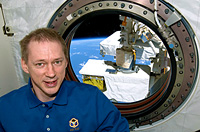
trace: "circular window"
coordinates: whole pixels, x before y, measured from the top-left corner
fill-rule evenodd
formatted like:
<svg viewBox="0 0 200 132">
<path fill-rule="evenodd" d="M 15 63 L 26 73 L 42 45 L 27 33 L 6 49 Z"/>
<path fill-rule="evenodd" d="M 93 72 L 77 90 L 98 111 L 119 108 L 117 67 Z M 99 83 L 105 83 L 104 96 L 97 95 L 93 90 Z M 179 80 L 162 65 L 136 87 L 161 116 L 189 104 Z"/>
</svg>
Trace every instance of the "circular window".
<svg viewBox="0 0 200 132">
<path fill-rule="evenodd" d="M 146 2 L 134 0 L 130 1 L 101 1 L 87 0 L 81 1 L 75 0 L 73 1 L 66 1 L 55 13 L 47 26 L 57 31 L 66 41 L 66 45 L 68 49 L 69 56 L 69 65 L 66 71 L 66 79 L 71 80 L 78 81 L 91 84 L 97 86 L 113 103 L 128 120 L 130 124 L 133 124 L 133 128 L 142 126 L 156 122 L 163 119 L 173 113 L 185 103 L 191 92 L 195 89 L 196 75 L 198 72 L 198 57 L 196 44 L 194 38 L 194 34 L 188 23 L 181 14 L 176 11 L 171 5 L 162 1 L 158 2 L 155 10 L 155 4 L 154 0 Z"/>
</svg>

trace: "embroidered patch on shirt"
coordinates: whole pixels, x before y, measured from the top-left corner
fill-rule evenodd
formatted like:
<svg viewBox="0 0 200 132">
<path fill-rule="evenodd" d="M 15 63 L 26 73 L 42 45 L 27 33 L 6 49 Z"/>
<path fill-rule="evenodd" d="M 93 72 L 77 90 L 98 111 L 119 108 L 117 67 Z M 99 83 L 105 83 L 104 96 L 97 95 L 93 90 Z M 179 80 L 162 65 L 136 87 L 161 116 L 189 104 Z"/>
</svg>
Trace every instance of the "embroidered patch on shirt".
<svg viewBox="0 0 200 132">
<path fill-rule="evenodd" d="M 72 131 L 79 130 L 79 126 L 78 128 L 79 124 L 79 123 L 78 119 L 74 118 L 73 118 L 69 121 L 69 125 L 72 129 L 69 130 Z"/>
</svg>

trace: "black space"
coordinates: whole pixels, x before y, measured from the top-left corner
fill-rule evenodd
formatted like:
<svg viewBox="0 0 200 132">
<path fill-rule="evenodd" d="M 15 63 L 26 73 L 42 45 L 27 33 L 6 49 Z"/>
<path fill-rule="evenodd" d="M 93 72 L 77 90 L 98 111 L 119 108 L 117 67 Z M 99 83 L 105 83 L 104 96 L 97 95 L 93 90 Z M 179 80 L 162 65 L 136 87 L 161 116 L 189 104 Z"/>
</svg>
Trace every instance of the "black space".
<svg viewBox="0 0 200 132">
<path fill-rule="evenodd" d="M 122 28 L 120 28 L 121 20 L 119 20 L 119 14 L 106 14 L 102 15 L 94 15 L 91 17 L 85 20 L 84 21 L 79 27 L 76 32 L 74 36 L 74 38 L 82 38 L 99 37 L 105 37 L 109 36 L 116 31 L 118 31 Z"/>
</svg>

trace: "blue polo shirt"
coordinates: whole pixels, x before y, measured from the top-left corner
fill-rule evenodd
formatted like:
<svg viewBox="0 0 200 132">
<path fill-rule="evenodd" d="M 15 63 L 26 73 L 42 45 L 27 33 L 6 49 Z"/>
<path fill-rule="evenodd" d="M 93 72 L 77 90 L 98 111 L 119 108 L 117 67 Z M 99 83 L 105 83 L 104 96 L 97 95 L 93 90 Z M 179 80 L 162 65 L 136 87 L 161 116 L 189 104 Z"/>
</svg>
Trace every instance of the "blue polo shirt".
<svg viewBox="0 0 200 132">
<path fill-rule="evenodd" d="M 54 101 L 47 103 L 41 102 L 33 93 L 31 89 L 32 85 L 30 80 L 28 84 L 5 95 L 0 98 L 0 132 L 50 132 L 96 132 L 129 132 L 129 126 L 127 120 L 123 117 L 121 117 L 121 114 L 118 110 L 105 96 L 99 89 L 93 86 L 77 82 L 71 81 L 63 81 L 60 89 Z"/>
</svg>

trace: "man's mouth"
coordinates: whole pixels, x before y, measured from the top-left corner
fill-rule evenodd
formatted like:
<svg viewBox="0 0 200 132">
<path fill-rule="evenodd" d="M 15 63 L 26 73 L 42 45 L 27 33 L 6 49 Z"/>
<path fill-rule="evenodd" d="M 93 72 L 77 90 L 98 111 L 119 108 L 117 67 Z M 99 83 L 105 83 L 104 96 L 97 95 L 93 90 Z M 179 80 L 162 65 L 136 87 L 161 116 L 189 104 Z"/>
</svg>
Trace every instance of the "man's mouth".
<svg viewBox="0 0 200 132">
<path fill-rule="evenodd" d="M 49 87 L 55 87 L 57 84 L 57 80 L 53 81 L 44 81 L 46 86 Z"/>
</svg>

